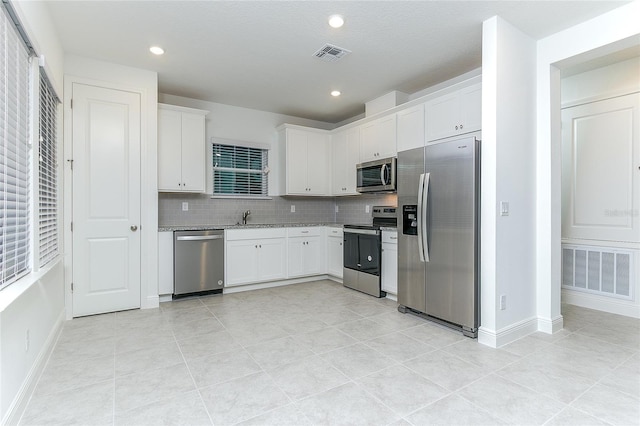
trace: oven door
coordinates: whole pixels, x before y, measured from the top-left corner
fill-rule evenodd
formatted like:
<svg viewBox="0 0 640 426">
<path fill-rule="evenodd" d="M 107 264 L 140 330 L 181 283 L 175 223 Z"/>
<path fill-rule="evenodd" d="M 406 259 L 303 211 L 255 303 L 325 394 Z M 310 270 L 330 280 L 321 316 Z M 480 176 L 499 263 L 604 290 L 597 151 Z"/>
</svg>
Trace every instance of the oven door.
<svg viewBox="0 0 640 426">
<path fill-rule="evenodd" d="M 377 276 L 380 276 L 380 256 L 381 250 L 380 231 L 369 229 L 355 229 L 345 228 L 344 233 L 343 256 L 344 268 L 350 269 Z"/>
</svg>

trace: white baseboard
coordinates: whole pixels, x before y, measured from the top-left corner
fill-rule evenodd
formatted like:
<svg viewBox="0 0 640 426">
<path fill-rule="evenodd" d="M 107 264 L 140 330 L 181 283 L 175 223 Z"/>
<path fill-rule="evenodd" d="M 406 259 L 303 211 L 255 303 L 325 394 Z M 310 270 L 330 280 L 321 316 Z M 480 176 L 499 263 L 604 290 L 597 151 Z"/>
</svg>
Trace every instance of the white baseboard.
<svg viewBox="0 0 640 426">
<path fill-rule="evenodd" d="M 537 331 L 543 332 L 549 334 L 553 334 L 563 329 L 563 318 L 561 314 L 558 317 L 551 319 L 539 317 L 537 318 L 538 326 Z"/>
<path fill-rule="evenodd" d="M 564 303 L 611 313 L 636 318 L 640 318 L 640 306 L 637 302 L 618 299 L 611 297 L 601 296 L 584 292 L 574 291 L 567 289 L 562 289 L 561 297 Z"/>
<path fill-rule="evenodd" d="M 51 331 L 21 386 L 14 399 L 10 405 L 4 418 L 0 424 L 5 425 L 17 425 L 25 410 L 32 394 L 47 362 L 51 354 L 55 344 L 62 330 L 62 324 L 65 317 L 65 309 L 59 315 Z"/>
<path fill-rule="evenodd" d="M 490 330 L 480 327 L 478 331 L 478 342 L 489 347 L 498 348 L 513 342 L 538 330 L 538 322 L 537 318 L 530 318 L 508 326 L 497 331 Z"/>
<path fill-rule="evenodd" d="M 160 297 L 158 296 L 147 296 L 147 298 L 146 299 L 142 299 L 142 302 L 141 309 L 148 309 L 157 308 L 159 307 Z"/>
<path fill-rule="evenodd" d="M 265 282 L 253 284 L 241 285 L 229 287 L 225 287 L 223 290 L 223 294 L 229 294 L 253 290 L 263 289 L 276 287 L 302 283 L 321 280 L 331 279 L 333 278 L 325 274 L 316 276 L 291 279 L 277 281 Z"/>
</svg>

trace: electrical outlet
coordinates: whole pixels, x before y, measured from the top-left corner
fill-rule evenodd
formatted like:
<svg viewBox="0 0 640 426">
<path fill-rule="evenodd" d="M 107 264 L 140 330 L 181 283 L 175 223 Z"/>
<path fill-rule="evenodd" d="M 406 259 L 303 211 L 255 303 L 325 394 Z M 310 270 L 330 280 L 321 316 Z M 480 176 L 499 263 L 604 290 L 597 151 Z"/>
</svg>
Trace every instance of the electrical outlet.
<svg viewBox="0 0 640 426">
<path fill-rule="evenodd" d="M 182 211 L 187 211 L 189 210 L 189 206 L 188 202 L 182 202 Z"/>
<path fill-rule="evenodd" d="M 291 205 L 290 207 L 290 211 L 293 213 L 295 213 L 296 209 L 295 211 L 295 205 Z"/>
<path fill-rule="evenodd" d="M 365 207 L 365 213 L 370 213 L 370 207 L 371 206 L 367 205 Z"/>
<path fill-rule="evenodd" d="M 30 347 L 30 330 L 28 329 L 26 330 L 25 345 L 25 352 L 28 352 Z"/>
<path fill-rule="evenodd" d="M 506 310 L 506 295 L 500 295 L 500 299 L 499 306 L 500 310 Z"/>
</svg>

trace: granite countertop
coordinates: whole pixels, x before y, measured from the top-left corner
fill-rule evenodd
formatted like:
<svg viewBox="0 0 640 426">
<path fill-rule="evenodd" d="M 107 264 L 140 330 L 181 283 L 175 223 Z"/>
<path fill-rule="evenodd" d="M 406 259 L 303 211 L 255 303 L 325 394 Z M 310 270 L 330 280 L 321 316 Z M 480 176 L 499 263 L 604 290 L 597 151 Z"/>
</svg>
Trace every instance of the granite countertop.
<svg viewBox="0 0 640 426">
<path fill-rule="evenodd" d="M 318 226 L 337 227 L 342 228 L 343 224 L 331 223 L 278 223 L 276 224 L 251 224 L 243 225 L 239 224 L 227 225 L 193 225 L 171 226 L 159 226 L 158 231 L 162 232 L 183 231 L 215 230 L 234 229 L 244 229 L 267 228 L 277 228 L 300 227 L 314 227 Z"/>
</svg>

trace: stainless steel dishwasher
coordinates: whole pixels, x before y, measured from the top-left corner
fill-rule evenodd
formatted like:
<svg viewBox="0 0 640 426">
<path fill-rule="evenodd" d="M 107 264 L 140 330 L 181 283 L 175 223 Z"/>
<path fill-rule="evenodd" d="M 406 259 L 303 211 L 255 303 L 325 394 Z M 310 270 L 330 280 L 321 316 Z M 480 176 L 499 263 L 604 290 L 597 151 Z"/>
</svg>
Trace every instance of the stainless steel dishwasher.
<svg viewBox="0 0 640 426">
<path fill-rule="evenodd" d="M 207 230 L 205 231 L 174 231 L 174 293 L 173 298 L 194 294 L 221 293 L 224 285 L 224 230 Z"/>
</svg>

